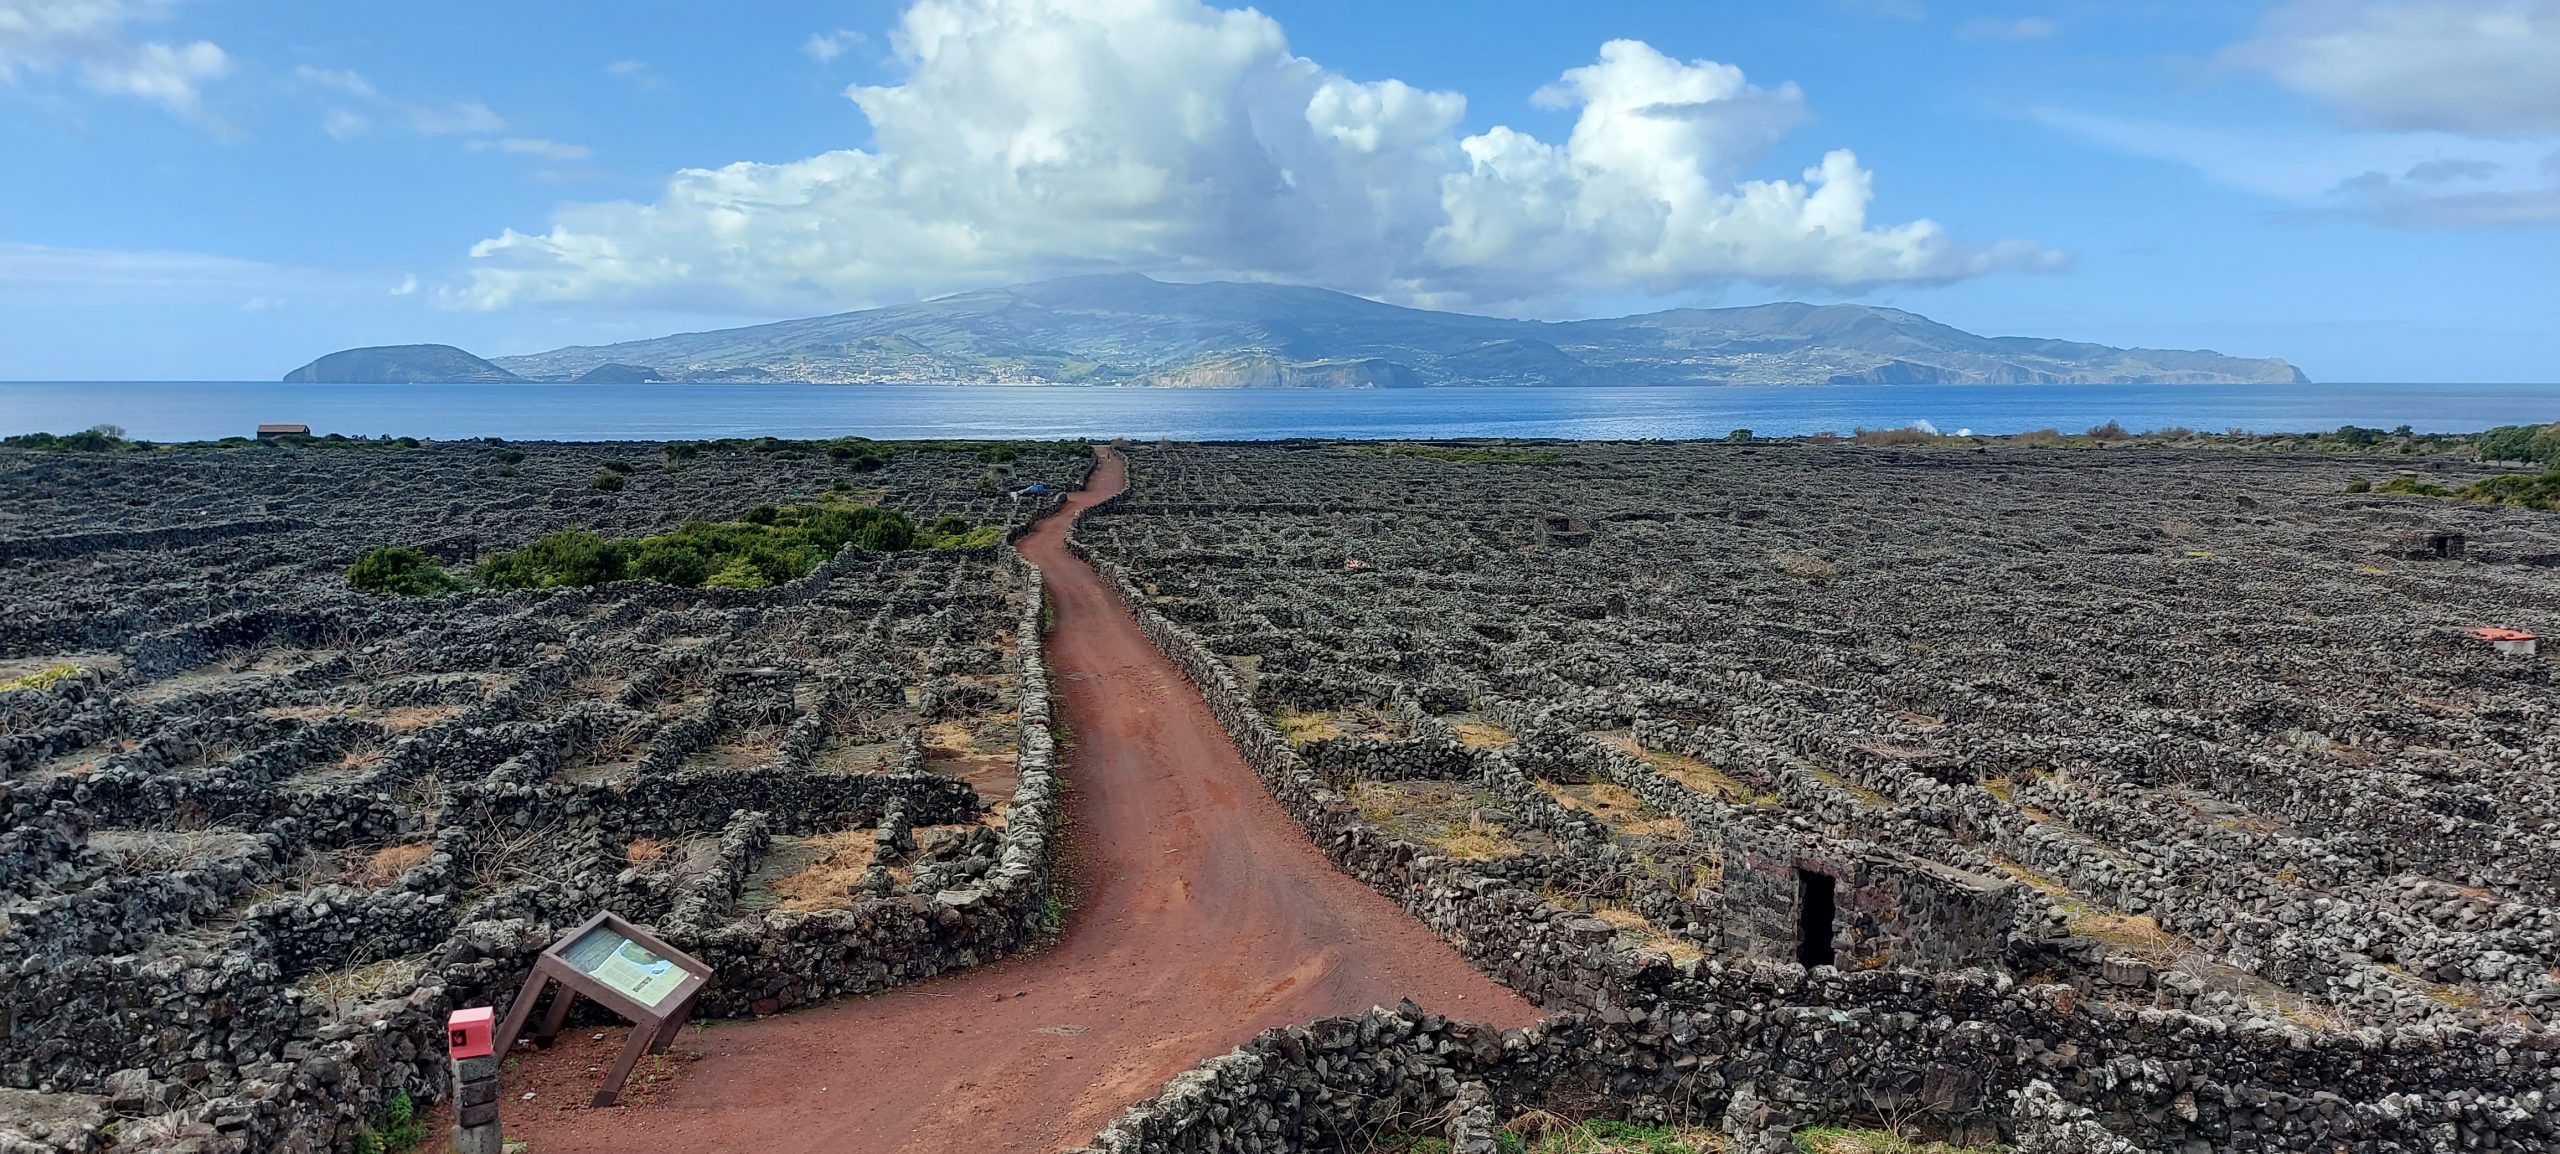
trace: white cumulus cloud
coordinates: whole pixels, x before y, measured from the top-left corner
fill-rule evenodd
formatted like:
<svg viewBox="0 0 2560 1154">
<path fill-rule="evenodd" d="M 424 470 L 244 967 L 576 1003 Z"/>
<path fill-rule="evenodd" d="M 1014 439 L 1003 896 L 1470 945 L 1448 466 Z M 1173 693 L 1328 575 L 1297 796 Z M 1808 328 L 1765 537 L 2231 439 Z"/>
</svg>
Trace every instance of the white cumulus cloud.
<svg viewBox="0 0 2560 1154">
<path fill-rule="evenodd" d="M 204 119 L 203 86 L 228 74 L 231 60 L 217 44 L 200 40 L 182 44 L 132 40 L 129 26 L 163 18 L 177 0 L 0 0 L 0 82 L 17 83 L 30 76 L 75 69 L 86 86 L 97 92 L 148 100 L 183 118 Z"/>
<path fill-rule="evenodd" d="M 901 82 L 846 90 L 872 124 L 874 144 L 783 163 L 744 162 L 678 172 L 655 202 L 570 205 L 538 233 L 510 230 L 473 248 L 477 263 L 459 301 L 483 308 L 547 301 L 627 300 L 772 309 L 852 305 L 1101 267 L 1316 283 L 1395 300 L 1525 310 L 1566 308 L 1586 293 L 1683 293 L 1737 280 L 1838 289 L 1956 279 L 2001 269 L 2050 267 L 2058 258 L 2033 243 L 1964 244 L 1934 222 L 1871 223 L 1875 177 L 1844 149 L 1819 155 L 1798 180 L 1747 178 L 1807 116 L 1804 95 L 1793 86 L 1758 87 L 1730 64 L 1672 58 L 1638 41 L 1612 41 L 1537 97 L 1576 119 L 1561 143 L 1503 126 L 1463 135 L 1463 95 L 1349 78 L 1291 53 L 1279 23 L 1260 13 L 1183 0 L 915 0 L 888 40 L 905 73 Z"/>
</svg>

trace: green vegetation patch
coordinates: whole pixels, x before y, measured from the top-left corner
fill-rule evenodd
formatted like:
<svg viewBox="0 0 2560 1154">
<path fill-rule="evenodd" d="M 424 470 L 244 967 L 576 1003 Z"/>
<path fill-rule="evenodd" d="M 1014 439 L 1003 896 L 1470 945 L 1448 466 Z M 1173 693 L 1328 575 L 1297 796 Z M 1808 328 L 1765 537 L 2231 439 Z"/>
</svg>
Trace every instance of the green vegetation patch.
<svg viewBox="0 0 2560 1154">
<path fill-rule="evenodd" d="M 587 587 L 630 578 L 683 587 L 763 589 L 803 577 L 848 545 L 875 552 L 992 547 L 1003 542 L 1003 525 L 974 525 L 959 516 L 944 516 L 921 530 L 899 511 L 863 505 L 825 503 L 794 506 L 759 506 L 728 522 L 693 520 L 670 533 L 620 540 L 577 528 L 555 531 L 521 548 L 487 557 L 472 568 L 468 580 L 448 572 L 419 550 L 394 546 L 371 550 L 349 570 L 350 586 L 377 595 L 421 596 L 477 586 L 491 591 Z"/>
<path fill-rule="evenodd" d="M 360 558 L 348 571 L 349 585 L 359 591 L 382 596 L 422 596 L 452 591 L 463 587 L 463 582 L 447 572 L 430 557 L 416 549 L 393 546 L 373 549 Z"/>
<path fill-rule="evenodd" d="M 2406 476 L 2396 477 L 2377 488 L 2379 492 L 2445 498 L 2485 504 L 2509 505 L 2548 511 L 2560 511 L 2560 465 L 2540 474 L 2509 474 L 2488 478 L 2454 489 Z"/>
<path fill-rule="evenodd" d="M 79 676 L 83 672 L 79 666 L 70 662 L 60 662 L 16 678 L 0 682 L 0 692 L 24 690 L 48 690 L 63 682 Z"/>
<path fill-rule="evenodd" d="M 939 549 L 966 549 L 992 547 L 1003 543 L 1004 527 L 996 524 L 974 526 L 964 518 L 954 515 L 945 515 L 917 534 L 916 547 Z"/>
<path fill-rule="evenodd" d="M 808 574 L 829 557 L 849 546 L 876 552 L 991 545 L 1002 540 L 1002 526 L 973 526 L 960 517 L 944 517 L 921 531 L 901 512 L 871 506 L 819 504 L 750 509 L 734 522 L 690 521 L 672 533 L 633 539 L 608 539 L 587 530 L 569 529 L 550 534 L 525 547 L 484 560 L 473 571 L 478 584 L 491 589 L 530 589 L 591 586 L 622 579 L 642 579 L 683 587 L 764 589 Z"/>
<path fill-rule="evenodd" d="M 0 445 L 15 449 L 45 452 L 115 452 L 148 449 L 149 443 L 128 440 L 120 427 L 102 424 L 80 432 L 68 434 L 38 432 L 9 436 L 0 440 Z"/>
<path fill-rule="evenodd" d="M 2480 433 L 2474 439 L 2475 454 L 2484 461 L 2507 460 L 2532 462 L 2547 465 L 2560 465 L 2560 423 L 2535 426 L 2501 426 Z"/>
<path fill-rule="evenodd" d="M 358 1135 L 357 1148 L 362 1154 L 398 1154 L 415 1149 L 427 1141 L 429 1136 L 425 1121 L 418 1116 L 414 1103 L 405 1090 L 394 1094 L 381 1111 Z"/>
</svg>

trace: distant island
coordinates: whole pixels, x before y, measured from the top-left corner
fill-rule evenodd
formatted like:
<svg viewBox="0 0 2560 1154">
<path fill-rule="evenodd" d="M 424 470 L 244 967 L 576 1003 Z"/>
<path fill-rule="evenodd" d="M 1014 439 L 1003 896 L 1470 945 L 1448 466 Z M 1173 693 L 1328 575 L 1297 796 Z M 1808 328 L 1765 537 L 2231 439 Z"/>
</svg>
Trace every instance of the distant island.
<svg viewBox="0 0 2560 1154">
<path fill-rule="evenodd" d="M 1767 384 L 2302 383 L 2308 378 L 2284 359 L 2235 357 L 2209 351 L 2132 349 L 2052 339 L 1977 336 L 1902 310 L 1855 305 L 1771 304 L 1736 308 L 1677 309 L 1620 318 L 1545 323 L 1407 308 L 1317 288 L 1253 283 L 1176 283 L 1122 274 L 1066 278 L 823 317 L 485 360 L 448 345 L 389 346 L 332 353 L 285 376 L 289 382 L 396 383 L 455 381 L 934 383 L 1038 383 L 1183 387 L 1386 388 L 1474 385 L 1558 386 Z"/>
<path fill-rule="evenodd" d="M 284 376 L 286 383 L 465 383 L 521 381 L 520 376 L 456 347 L 439 344 L 419 344 L 351 349 L 329 354 Z"/>
</svg>

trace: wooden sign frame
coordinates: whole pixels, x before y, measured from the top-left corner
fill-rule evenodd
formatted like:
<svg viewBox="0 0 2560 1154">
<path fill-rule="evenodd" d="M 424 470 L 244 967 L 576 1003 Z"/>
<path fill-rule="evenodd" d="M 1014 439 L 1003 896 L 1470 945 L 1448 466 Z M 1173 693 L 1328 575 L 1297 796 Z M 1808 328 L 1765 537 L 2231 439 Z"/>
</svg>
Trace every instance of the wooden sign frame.
<svg viewBox="0 0 2560 1154">
<path fill-rule="evenodd" d="M 597 1107 L 612 1105 L 642 1053 L 663 1053 L 687 1022 L 700 992 L 711 976 L 711 968 L 610 912 L 601 912 L 569 931 L 540 955 L 492 1043 L 501 1060 L 511 1051 L 546 983 L 557 982 L 560 986 L 534 1036 L 535 1045 L 547 1048 L 558 1034 L 575 999 L 583 995 L 632 1020 L 635 1028 L 591 1103 Z M 647 963 L 633 963 L 627 946 L 651 956 Z M 643 1000 L 653 986 L 662 985 L 651 1000 Z M 595 943 L 578 948 L 596 934 L 605 935 Z M 655 963 L 664 963 L 672 970 L 651 969 Z"/>
</svg>

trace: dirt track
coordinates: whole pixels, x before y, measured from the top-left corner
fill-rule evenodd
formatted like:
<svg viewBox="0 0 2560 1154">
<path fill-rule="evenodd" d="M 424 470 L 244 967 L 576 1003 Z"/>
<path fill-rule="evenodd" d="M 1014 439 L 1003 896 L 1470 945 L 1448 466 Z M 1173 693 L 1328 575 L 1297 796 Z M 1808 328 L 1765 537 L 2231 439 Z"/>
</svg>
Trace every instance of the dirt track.
<svg viewBox="0 0 2560 1154">
<path fill-rule="evenodd" d="M 1169 1077 L 1271 1026 L 1408 998 L 1448 1014 L 1516 1026 L 1536 1020 L 1536 1009 L 1482 975 L 1390 901 L 1337 873 L 1267 795 L 1178 670 L 1152 647 L 1090 568 L 1067 553 L 1062 513 L 1020 543 L 1044 574 L 1057 621 L 1048 643 L 1060 713 L 1072 728 L 1069 854 L 1080 890 L 1068 928 L 1054 948 L 934 982 L 755 1022 L 689 1031 L 679 1047 L 702 1056 L 638 1105 L 596 1111 L 582 1107 L 621 1032 L 584 1033 L 506 1073 L 502 1100 L 509 1138 L 527 1138 L 536 1154 L 664 1152 L 1047 1152 L 1078 1144 Z M 1110 458 L 1069 510 L 1091 505 L 1125 486 L 1123 463 Z"/>
</svg>

